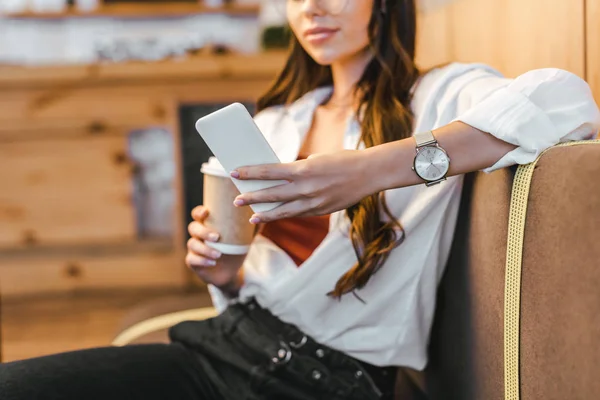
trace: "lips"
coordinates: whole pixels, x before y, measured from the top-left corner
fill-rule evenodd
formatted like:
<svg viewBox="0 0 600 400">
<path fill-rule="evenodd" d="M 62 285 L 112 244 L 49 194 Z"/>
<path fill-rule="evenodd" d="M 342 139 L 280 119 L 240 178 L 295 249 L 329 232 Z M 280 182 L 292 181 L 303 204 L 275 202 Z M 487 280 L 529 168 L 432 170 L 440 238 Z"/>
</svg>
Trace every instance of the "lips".
<svg viewBox="0 0 600 400">
<path fill-rule="evenodd" d="M 321 27 L 316 27 L 307 30 L 304 32 L 304 36 L 309 42 L 316 43 L 324 42 L 334 36 L 340 29 Z"/>
</svg>

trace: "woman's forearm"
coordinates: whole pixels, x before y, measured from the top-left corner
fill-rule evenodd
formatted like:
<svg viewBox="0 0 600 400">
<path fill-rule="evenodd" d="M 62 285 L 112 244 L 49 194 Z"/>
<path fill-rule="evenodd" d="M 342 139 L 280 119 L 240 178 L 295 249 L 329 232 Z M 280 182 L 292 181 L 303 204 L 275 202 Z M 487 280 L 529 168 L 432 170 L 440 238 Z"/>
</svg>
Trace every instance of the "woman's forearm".
<svg viewBox="0 0 600 400">
<path fill-rule="evenodd" d="M 340 152 L 291 163 L 262 166 L 242 167 L 232 173 L 233 178 L 244 179 L 259 179 L 286 180 L 291 183 L 240 195 L 234 203 L 238 206 L 245 206 L 250 204 L 283 202 L 284 204 L 272 210 L 254 215 L 251 220 L 252 223 L 266 222 L 294 216 L 326 215 L 345 208 L 356 203 L 365 197 L 385 190 L 404 187 L 424 183 L 412 169 L 416 151 L 416 143 L 413 137 L 361 150 Z M 455 122 L 434 131 L 434 136 L 450 158 L 450 166 L 449 175 L 462 174 L 491 167 L 515 146 L 461 122 Z"/>
<path fill-rule="evenodd" d="M 454 122 L 433 131 L 435 137 L 442 148 L 447 152 L 450 159 L 450 168 L 448 176 L 458 175 L 487 168 L 493 165 L 508 152 L 516 148 L 516 146 L 498 139 L 492 135 L 479 130 L 461 122 Z M 371 192 L 375 192 L 424 183 L 412 169 L 416 148 L 415 141 L 413 137 L 371 148 L 365 150 L 365 164 L 376 173 L 381 171 L 379 176 L 373 176 Z"/>
</svg>

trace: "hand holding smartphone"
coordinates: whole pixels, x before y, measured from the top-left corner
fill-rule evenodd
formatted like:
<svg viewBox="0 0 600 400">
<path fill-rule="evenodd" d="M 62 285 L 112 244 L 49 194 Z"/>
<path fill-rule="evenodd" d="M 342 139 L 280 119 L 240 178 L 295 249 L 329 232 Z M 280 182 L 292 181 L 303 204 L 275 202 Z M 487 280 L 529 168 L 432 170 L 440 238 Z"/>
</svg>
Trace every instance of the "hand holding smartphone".
<svg viewBox="0 0 600 400">
<path fill-rule="evenodd" d="M 249 113 L 241 103 L 234 103 L 199 119 L 196 123 L 196 129 L 227 173 L 244 166 L 281 163 L 280 161 Z M 251 192 L 287 183 L 287 181 L 257 180 L 249 180 L 245 181 L 231 178 L 240 193 Z M 259 203 L 250 206 L 254 212 L 266 212 L 280 205 L 282 203 Z"/>
</svg>

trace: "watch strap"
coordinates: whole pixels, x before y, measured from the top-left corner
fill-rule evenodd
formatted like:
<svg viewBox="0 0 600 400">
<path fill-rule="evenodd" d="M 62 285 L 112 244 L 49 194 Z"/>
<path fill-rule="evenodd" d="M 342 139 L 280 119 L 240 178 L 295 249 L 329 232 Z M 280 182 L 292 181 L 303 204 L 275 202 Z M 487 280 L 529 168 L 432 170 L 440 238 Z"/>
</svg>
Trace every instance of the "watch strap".
<svg viewBox="0 0 600 400">
<path fill-rule="evenodd" d="M 437 143 L 437 141 L 434 136 L 431 130 L 426 132 L 418 133 L 414 135 L 413 136 L 416 142 L 417 147 L 420 147 L 428 145 Z"/>
</svg>

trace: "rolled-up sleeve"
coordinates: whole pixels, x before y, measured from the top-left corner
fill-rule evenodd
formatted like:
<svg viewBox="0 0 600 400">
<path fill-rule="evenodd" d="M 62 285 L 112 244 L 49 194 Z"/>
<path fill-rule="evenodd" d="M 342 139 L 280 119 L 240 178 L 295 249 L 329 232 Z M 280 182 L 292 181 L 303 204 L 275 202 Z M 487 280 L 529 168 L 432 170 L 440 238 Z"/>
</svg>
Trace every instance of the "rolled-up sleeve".
<svg viewBox="0 0 600 400">
<path fill-rule="evenodd" d="M 207 287 L 214 307 L 219 314 L 226 310 L 228 306 L 232 303 L 234 303 L 237 299 L 227 296 L 225 293 L 215 286 L 210 283 Z"/>
<path fill-rule="evenodd" d="M 473 103 L 465 110 L 460 110 L 456 119 L 518 147 L 483 171 L 488 172 L 516 164 L 524 164 L 534 161 L 541 152 L 557 143 L 565 141 L 589 139 L 597 136 L 600 123 L 600 113 L 594 100 L 589 86 L 584 80 L 573 74 L 564 70 L 547 68 L 529 71 L 513 80 L 505 80 L 506 84 L 498 88 L 499 77 L 493 74 L 483 77 L 479 76 L 474 82 L 463 87 L 469 98 L 482 98 L 480 102 Z M 493 85 L 496 89 L 489 94 L 475 93 Z M 486 85 L 486 80 L 490 80 L 490 85 Z"/>
</svg>

